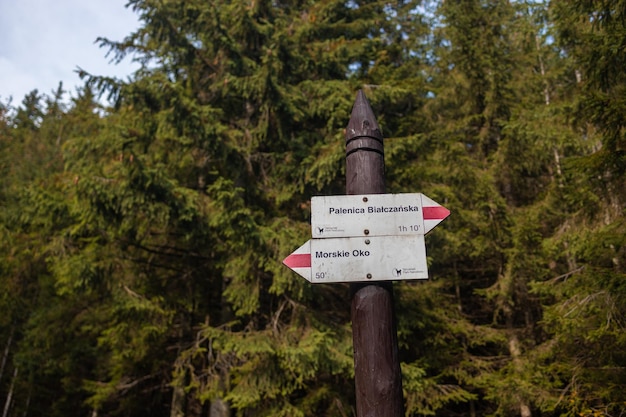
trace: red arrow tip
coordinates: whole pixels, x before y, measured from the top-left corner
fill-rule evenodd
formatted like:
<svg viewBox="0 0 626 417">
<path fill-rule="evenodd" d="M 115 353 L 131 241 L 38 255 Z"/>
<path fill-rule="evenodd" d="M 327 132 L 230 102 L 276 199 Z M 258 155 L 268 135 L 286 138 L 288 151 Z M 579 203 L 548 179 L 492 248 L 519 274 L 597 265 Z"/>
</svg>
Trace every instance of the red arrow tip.
<svg viewBox="0 0 626 417">
<path fill-rule="evenodd" d="M 283 259 L 283 264 L 290 268 L 311 268 L 311 254 L 292 254 Z"/>
<path fill-rule="evenodd" d="M 433 207 L 423 207 L 423 216 L 424 220 L 442 220 L 446 218 L 450 215 L 450 211 L 442 206 L 435 206 Z"/>
</svg>

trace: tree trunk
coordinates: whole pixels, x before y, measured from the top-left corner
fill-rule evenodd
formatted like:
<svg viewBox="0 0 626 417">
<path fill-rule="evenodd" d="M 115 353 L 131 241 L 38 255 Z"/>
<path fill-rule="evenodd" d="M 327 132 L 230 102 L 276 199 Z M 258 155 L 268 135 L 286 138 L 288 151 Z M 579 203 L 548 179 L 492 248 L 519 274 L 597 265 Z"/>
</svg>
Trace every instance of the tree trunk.
<svg viewBox="0 0 626 417">
<path fill-rule="evenodd" d="M 509 340 L 509 350 L 511 355 L 516 372 L 521 372 L 522 365 L 520 359 L 521 353 L 519 345 L 519 341 L 516 335 L 512 335 Z M 521 398 L 518 398 L 519 403 L 520 417 L 532 417 L 531 411 L 529 406 L 525 400 Z"/>
<path fill-rule="evenodd" d="M 15 326 L 12 326 L 11 329 L 9 336 L 3 355 L 2 361 L 0 367 L 0 381 L 2 380 L 3 372 L 9 355 L 10 349 L 12 342 Z"/>
<path fill-rule="evenodd" d="M 211 403 L 209 413 L 209 417 L 230 417 L 230 410 L 228 404 L 224 401 L 220 399 L 216 399 Z"/>
<path fill-rule="evenodd" d="M 15 381 L 17 378 L 18 373 L 18 369 L 17 366 L 14 370 L 8 394 L 6 399 L 2 417 L 7 417 L 8 415 L 11 404 L 14 388 Z"/>
<path fill-rule="evenodd" d="M 25 404 L 23 414 L 22 412 L 22 417 L 26 417 L 27 416 L 30 405 L 30 404 L 32 397 L 33 390 L 32 377 L 31 380 L 29 382 L 29 389 L 27 398 Z"/>
<path fill-rule="evenodd" d="M 184 390 L 180 387 L 174 387 L 173 389 L 170 413 L 170 417 L 184 417 L 184 409 L 185 395 Z"/>
<path fill-rule="evenodd" d="M 544 82 L 544 101 L 546 105 L 549 105 L 551 100 L 548 81 L 546 80 L 546 76 L 544 63 L 540 51 L 540 40 L 539 36 L 536 36 L 536 47 L 538 55 L 539 65 L 540 63 L 540 71 L 542 78 Z"/>
</svg>

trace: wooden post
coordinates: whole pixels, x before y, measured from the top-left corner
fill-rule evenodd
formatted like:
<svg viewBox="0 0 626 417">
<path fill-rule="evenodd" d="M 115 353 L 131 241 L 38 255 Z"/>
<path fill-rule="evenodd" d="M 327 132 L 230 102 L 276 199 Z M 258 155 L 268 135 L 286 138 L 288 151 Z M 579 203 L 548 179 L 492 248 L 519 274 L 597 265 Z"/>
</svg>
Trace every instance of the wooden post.
<svg viewBox="0 0 626 417">
<path fill-rule="evenodd" d="M 352 301 L 351 310 L 354 356 L 357 417 L 404 417 L 404 408 L 393 298 L 392 282 L 373 282 L 367 283 L 351 284 Z M 360 90 L 357 95 L 346 131 L 346 194 L 380 194 L 385 193 L 383 137 L 375 117 L 364 93 Z"/>
</svg>

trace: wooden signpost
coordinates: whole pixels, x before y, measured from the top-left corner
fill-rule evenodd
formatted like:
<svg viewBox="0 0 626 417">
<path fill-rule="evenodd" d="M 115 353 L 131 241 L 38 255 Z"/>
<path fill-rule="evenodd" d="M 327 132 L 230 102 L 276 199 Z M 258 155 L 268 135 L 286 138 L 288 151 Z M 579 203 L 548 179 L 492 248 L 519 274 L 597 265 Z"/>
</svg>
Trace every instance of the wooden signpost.
<svg viewBox="0 0 626 417">
<path fill-rule="evenodd" d="M 346 196 L 312 197 L 312 238 L 286 258 L 283 263 L 312 283 L 350 282 L 352 295 L 351 310 L 355 372 L 356 408 L 358 417 L 402 417 L 404 413 L 401 378 L 393 300 L 392 280 L 428 279 L 424 236 L 450 214 L 448 210 L 422 194 L 385 194 L 383 137 L 373 112 L 363 92 L 358 91 L 346 132 Z"/>
</svg>

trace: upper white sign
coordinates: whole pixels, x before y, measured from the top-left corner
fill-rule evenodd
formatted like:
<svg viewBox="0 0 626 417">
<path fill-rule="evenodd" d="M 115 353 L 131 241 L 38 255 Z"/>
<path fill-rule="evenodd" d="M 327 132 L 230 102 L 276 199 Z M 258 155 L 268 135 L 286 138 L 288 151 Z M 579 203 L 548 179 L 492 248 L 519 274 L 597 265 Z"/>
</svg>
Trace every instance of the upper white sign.
<svg viewBox="0 0 626 417">
<path fill-rule="evenodd" d="M 324 238 L 382 236 L 424 235 L 449 215 L 449 211 L 437 203 L 420 193 L 396 194 L 343 195 L 312 197 L 311 202 L 311 221 L 313 238 Z"/>
</svg>

